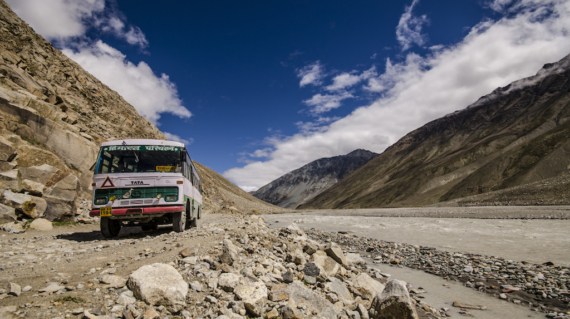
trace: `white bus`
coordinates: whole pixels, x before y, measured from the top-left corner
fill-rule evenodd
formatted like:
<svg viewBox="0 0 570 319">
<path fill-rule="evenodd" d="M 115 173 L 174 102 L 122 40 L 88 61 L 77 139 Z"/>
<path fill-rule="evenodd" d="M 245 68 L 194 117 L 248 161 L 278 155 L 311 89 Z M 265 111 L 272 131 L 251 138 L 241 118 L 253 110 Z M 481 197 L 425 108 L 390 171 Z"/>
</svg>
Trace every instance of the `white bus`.
<svg viewBox="0 0 570 319">
<path fill-rule="evenodd" d="M 143 230 L 153 230 L 163 224 L 173 224 L 174 231 L 181 232 L 191 227 L 197 227 L 197 219 L 201 218 L 202 208 L 202 185 L 198 174 L 184 144 L 178 142 L 144 139 L 131 139 L 106 142 L 102 143 L 95 169 L 93 183 L 93 198 L 90 216 L 100 216 L 101 231 L 104 237 L 109 238 L 116 237 L 123 226 L 141 226 Z"/>
</svg>

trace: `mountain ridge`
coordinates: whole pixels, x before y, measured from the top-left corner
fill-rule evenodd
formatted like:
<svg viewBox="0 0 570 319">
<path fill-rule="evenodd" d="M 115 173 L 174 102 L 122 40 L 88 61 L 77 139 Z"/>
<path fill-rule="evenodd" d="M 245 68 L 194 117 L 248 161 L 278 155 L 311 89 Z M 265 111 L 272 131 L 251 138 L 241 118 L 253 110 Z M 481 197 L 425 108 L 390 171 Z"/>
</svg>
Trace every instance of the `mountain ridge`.
<svg viewBox="0 0 570 319">
<path fill-rule="evenodd" d="M 271 182 L 252 193 L 253 196 L 272 204 L 286 208 L 295 208 L 327 189 L 331 186 L 363 165 L 378 154 L 362 149 L 357 149 L 345 155 L 341 155 L 327 158 L 318 159 L 286 174 Z"/>
<path fill-rule="evenodd" d="M 570 80 L 570 54 L 559 61 L 547 64 L 533 76 L 516 81 L 481 98 L 466 108 L 430 122 L 406 135 L 360 169 L 298 208 L 361 208 L 428 205 L 535 182 L 568 172 L 570 145 L 568 139 L 570 128 Z"/>
</svg>

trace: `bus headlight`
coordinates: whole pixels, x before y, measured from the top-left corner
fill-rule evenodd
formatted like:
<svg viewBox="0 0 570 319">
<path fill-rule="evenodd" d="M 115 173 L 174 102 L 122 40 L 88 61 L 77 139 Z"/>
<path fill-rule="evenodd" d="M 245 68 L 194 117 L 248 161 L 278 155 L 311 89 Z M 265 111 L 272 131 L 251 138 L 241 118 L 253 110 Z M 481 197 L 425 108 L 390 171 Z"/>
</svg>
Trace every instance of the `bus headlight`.
<svg viewBox="0 0 570 319">
<path fill-rule="evenodd" d="M 96 198 L 95 200 L 95 204 L 98 205 L 103 205 L 107 203 L 108 201 L 106 197 L 102 197 L 100 198 Z"/>
<path fill-rule="evenodd" d="M 166 201 L 176 201 L 177 199 L 177 195 L 167 195 L 166 197 Z"/>
</svg>

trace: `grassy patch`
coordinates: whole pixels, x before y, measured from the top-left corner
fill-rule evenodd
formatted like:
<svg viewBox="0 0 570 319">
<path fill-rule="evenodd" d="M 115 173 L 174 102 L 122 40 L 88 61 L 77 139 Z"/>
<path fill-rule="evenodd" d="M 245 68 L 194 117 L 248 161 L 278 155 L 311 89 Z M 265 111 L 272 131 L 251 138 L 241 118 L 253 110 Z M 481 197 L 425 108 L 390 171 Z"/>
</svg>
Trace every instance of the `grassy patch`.
<svg viewBox="0 0 570 319">
<path fill-rule="evenodd" d="M 73 226 L 78 225 L 78 223 L 74 221 L 53 221 L 52 224 L 54 227 L 67 226 Z"/>
<path fill-rule="evenodd" d="M 62 297 L 55 300 L 54 302 L 63 302 L 61 303 L 68 302 L 81 303 L 85 302 L 85 300 L 79 297 L 65 296 L 66 297 Z"/>
</svg>

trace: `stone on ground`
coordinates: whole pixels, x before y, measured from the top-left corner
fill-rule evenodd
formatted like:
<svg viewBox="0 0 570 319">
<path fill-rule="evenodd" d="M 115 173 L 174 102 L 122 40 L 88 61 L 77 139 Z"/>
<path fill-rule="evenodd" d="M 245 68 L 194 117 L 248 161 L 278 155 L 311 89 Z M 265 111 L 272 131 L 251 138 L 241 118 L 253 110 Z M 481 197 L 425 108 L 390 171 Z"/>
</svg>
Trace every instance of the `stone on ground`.
<svg viewBox="0 0 570 319">
<path fill-rule="evenodd" d="M 49 220 L 41 218 L 37 218 L 39 219 L 35 219 L 29 226 L 30 229 L 41 231 L 47 231 L 53 229 L 52 221 L 51 223 Z"/>
<path fill-rule="evenodd" d="M 103 284 L 108 284 L 110 288 L 121 288 L 125 286 L 126 284 L 126 279 L 120 276 L 114 275 L 105 275 L 100 278 L 100 282 L 105 283 Z"/>
<path fill-rule="evenodd" d="M 389 319 L 393 318 L 406 319 L 419 319 L 405 284 L 398 280 L 390 280 L 387 284 L 383 292 L 375 297 L 369 310 L 369 315 L 371 319 Z"/>
<path fill-rule="evenodd" d="M 310 305 L 318 311 L 318 316 L 324 318 L 337 318 L 340 314 L 340 312 L 337 307 L 336 307 L 322 296 L 316 293 L 309 289 L 299 282 L 296 281 L 289 285 L 289 289 L 290 297 L 295 303 L 300 304 Z"/>
<path fill-rule="evenodd" d="M 373 300 L 375 296 L 382 293 L 385 289 L 385 285 L 374 279 L 365 273 L 362 273 L 352 280 L 353 286 L 355 288 L 361 293 L 363 299 Z"/>
<path fill-rule="evenodd" d="M 329 244 L 328 244 L 325 250 L 326 254 L 338 263 L 342 265 L 346 265 L 348 264 L 346 258 L 343 253 L 341 247 L 337 244 L 333 242 Z"/>
<path fill-rule="evenodd" d="M 243 301 L 247 312 L 251 315 L 257 317 L 261 316 L 264 312 L 267 301 L 267 297 L 268 293 L 267 288 L 263 282 L 257 278 L 248 276 L 244 278 L 241 282 L 239 286 L 234 289 L 234 293 L 239 299 Z"/>
<path fill-rule="evenodd" d="M 186 297 L 188 293 L 188 285 L 183 278 L 172 266 L 159 263 L 147 265 L 141 267 L 130 275 L 127 284 L 129 288 L 137 299 L 142 300 L 151 305 L 162 305 L 172 312 L 177 312 L 184 308 L 186 301 Z"/>
<path fill-rule="evenodd" d="M 229 265 L 232 265 L 234 262 L 239 260 L 239 254 L 240 254 L 242 250 L 238 247 L 233 244 L 229 239 L 226 239 L 223 241 L 224 245 L 222 249 L 222 253 L 220 257 L 220 261 Z"/>
</svg>

